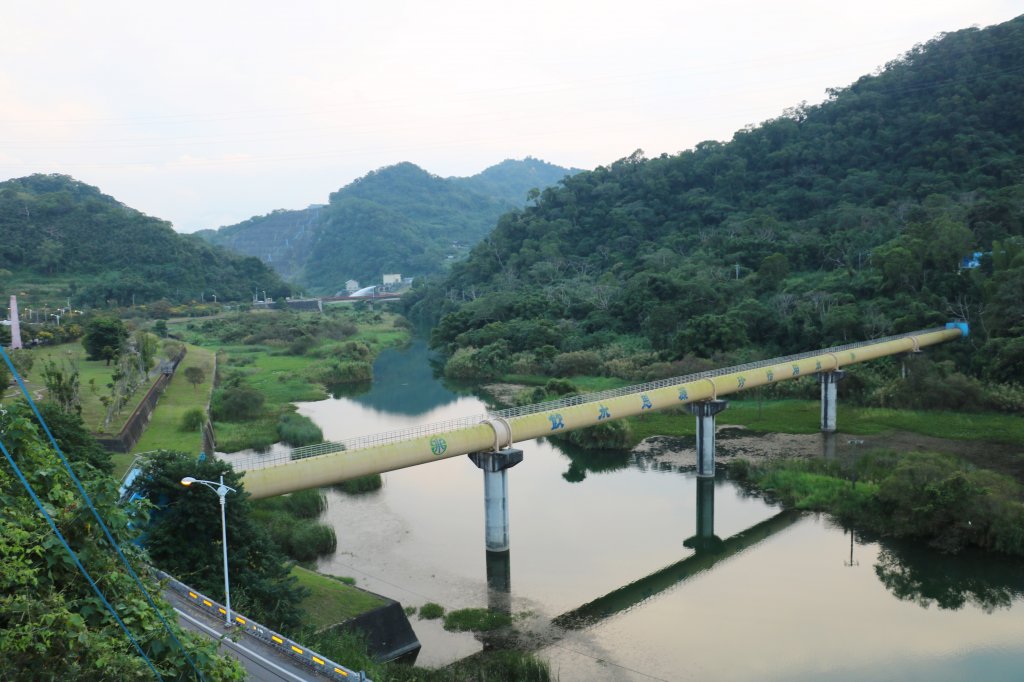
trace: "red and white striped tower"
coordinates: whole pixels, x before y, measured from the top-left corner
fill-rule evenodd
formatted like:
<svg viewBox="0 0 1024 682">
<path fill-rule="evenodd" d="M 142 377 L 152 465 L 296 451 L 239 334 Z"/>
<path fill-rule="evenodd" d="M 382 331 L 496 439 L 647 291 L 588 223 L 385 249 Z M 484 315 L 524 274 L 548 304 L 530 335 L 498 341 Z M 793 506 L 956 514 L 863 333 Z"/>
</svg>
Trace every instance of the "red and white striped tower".
<svg viewBox="0 0 1024 682">
<path fill-rule="evenodd" d="M 20 327 L 16 296 L 11 294 L 10 303 L 11 341 L 10 349 L 22 349 L 22 344 L 20 333 Z"/>
</svg>

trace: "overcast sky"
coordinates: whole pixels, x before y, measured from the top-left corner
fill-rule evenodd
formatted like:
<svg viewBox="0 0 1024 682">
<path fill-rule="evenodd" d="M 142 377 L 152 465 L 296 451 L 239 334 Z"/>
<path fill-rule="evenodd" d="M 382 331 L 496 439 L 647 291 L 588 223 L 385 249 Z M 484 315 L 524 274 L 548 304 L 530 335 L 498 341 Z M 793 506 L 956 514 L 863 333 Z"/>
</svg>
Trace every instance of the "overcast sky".
<svg viewBox="0 0 1024 682">
<path fill-rule="evenodd" d="M 1024 0 L 785 0 L 765 1 L 525 0 L 498 3 L 484 0 L 231 2 L 179 0 L 175 2 L 7 0 L 0 9 L 0 180 L 37 173 L 66 173 L 186 232 L 233 223 L 273 210 L 326 202 L 328 194 L 373 169 L 408 160 L 439 176 L 469 176 L 504 159 L 532 156 L 560 165 L 591 169 L 642 149 L 650 156 L 681 151 L 707 139 L 728 140 L 736 129 L 770 119 L 802 101 L 820 102 L 827 87 L 842 87 L 938 33 L 1002 22 L 1024 13 Z"/>
</svg>

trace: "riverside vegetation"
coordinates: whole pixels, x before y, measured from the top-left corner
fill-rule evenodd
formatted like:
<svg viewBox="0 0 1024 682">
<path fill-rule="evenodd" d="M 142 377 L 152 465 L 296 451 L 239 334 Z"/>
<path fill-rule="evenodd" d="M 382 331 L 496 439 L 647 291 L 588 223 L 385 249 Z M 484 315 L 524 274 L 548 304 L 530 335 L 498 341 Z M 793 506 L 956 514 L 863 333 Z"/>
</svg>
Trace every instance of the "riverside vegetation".
<svg viewBox="0 0 1024 682">
<path fill-rule="evenodd" d="M 294 412 L 293 402 L 323 399 L 343 385 L 362 385 L 372 381 L 372 360 L 381 349 L 406 342 L 410 335 L 408 323 L 393 313 L 334 306 L 325 308 L 325 314 L 275 310 L 227 315 L 214 320 L 178 322 L 169 325 L 170 331 L 195 344 L 218 352 L 218 384 L 212 398 L 212 412 L 220 450 L 231 452 L 247 448 L 264 449 L 279 441 L 296 446 L 320 442 L 323 438 L 320 429 L 308 419 Z"/>
<path fill-rule="evenodd" d="M 876 450 L 850 462 L 827 460 L 778 461 L 753 465 L 741 460 L 730 463 L 730 475 L 751 483 L 797 509 L 828 512 L 845 524 L 885 537 L 914 539 L 945 552 L 958 552 L 971 546 L 1015 556 L 1024 556 L 1024 487 L 1011 477 L 974 466 L 956 456 L 927 452 L 900 453 L 889 450 Z"/>
</svg>

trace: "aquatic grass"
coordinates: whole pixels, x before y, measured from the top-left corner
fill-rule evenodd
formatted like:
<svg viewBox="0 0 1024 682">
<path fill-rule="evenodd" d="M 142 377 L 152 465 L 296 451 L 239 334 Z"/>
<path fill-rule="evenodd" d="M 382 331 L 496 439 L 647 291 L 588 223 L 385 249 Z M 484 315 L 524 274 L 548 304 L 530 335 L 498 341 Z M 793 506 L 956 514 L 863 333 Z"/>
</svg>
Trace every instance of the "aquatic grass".
<svg viewBox="0 0 1024 682">
<path fill-rule="evenodd" d="M 336 488 L 349 495 L 357 495 L 378 490 L 383 487 L 383 480 L 380 474 L 371 474 L 344 481 L 334 486 Z"/>
<path fill-rule="evenodd" d="M 294 447 L 298 447 L 323 442 L 323 432 L 309 417 L 295 413 L 288 412 L 280 415 L 276 428 L 278 440 Z"/>
<path fill-rule="evenodd" d="M 445 630 L 457 632 L 481 632 L 494 630 L 511 625 L 512 621 L 512 616 L 506 613 L 482 608 L 467 608 L 449 612 L 443 616 Z"/>
<path fill-rule="evenodd" d="M 435 620 L 442 617 L 444 615 L 445 611 L 444 607 L 434 602 L 428 602 L 419 607 L 419 618 L 426 620 Z"/>
<path fill-rule="evenodd" d="M 878 492 L 878 484 L 846 480 L 830 475 L 784 468 L 769 471 L 758 479 L 758 486 L 776 495 L 785 504 L 800 510 L 813 511 L 826 511 L 841 516 L 848 515 L 869 503 Z"/>
</svg>

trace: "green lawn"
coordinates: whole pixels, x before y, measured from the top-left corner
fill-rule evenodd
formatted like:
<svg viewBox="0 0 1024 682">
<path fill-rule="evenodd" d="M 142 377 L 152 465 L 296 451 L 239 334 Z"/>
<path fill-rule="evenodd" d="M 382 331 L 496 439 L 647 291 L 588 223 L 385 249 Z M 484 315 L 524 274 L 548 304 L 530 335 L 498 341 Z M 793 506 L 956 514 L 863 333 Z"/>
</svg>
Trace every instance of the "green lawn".
<svg viewBox="0 0 1024 682">
<path fill-rule="evenodd" d="M 310 595 L 302 602 L 301 607 L 306 617 L 306 624 L 318 629 L 342 622 L 366 612 L 387 604 L 386 600 L 350 586 L 334 578 L 296 566 L 291 571 L 302 586 L 310 590 Z"/>
<path fill-rule="evenodd" d="M 167 385 L 148 426 L 142 437 L 133 449 L 133 453 L 164 449 L 198 453 L 203 439 L 199 431 L 182 431 L 180 425 L 184 412 L 197 407 L 205 411 L 212 391 L 214 371 L 214 353 L 202 347 L 188 345 L 186 356 L 179 365 L 174 376 Z M 184 372 L 187 367 L 198 367 L 204 371 L 205 380 L 195 387 L 185 379 Z"/>
<path fill-rule="evenodd" d="M 45 391 L 45 385 L 42 378 L 43 365 L 48 359 L 65 368 L 68 362 L 74 363 L 78 367 L 80 387 L 79 394 L 82 410 L 82 416 L 87 428 L 96 433 L 114 434 L 118 433 L 141 399 L 156 380 L 156 375 L 145 385 L 140 387 L 134 397 L 113 420 L 107 428 L 103 429 L 103 421 L 106 415 L 106 409 L 100 401 L 100 396 L 110 394 L 106 384 L 111 383 L 114 367 L 101 360 L 91 361 L 87 360 L 84 348 L 77 342 L 53 346 L 38 348 L 31 351 L 34 361 L 32 369 L 26 376 L 27 386 L 36 398 L 39 390 Z"/>
<path fill-rule="evenodd" d="M 870 435 L 893 431 L 905 431 L 949 439 L 974 440 L 1014 444 L 1024 442 L 1024 419 L 1008 414 L 934 411 L 920 411 L 844 406 L 840 400 L 837 421 L 839 432 L 856 435 Z M 819 401 L 797 400 L 764 401 L 760 409 L 756 400 L 731 400 L 727 409 L 718 415 L 718 424 L 741 425 L 756 431 L 801 434 L 820 432 L 820 405 Z M 637 442 L 647 437 L 657 435 L 682 436 L 695 434 L 695 419 L 686 412 L 668 411 L 630 418 L 633 435 Z"/>
</svg>

